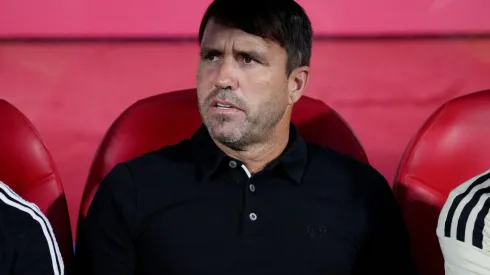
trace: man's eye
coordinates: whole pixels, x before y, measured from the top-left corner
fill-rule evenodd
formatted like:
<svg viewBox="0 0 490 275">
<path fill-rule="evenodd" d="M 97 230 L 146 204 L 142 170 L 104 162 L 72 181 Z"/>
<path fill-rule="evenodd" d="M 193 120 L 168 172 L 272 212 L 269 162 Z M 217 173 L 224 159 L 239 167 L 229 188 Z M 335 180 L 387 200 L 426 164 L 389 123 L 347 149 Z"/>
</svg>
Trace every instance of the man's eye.
<svg viewBox="0 0 490 275">
<path fill-rule="evenodd" d="M 250 56 L 246 55 L 242 55 L 244 56 L 241 56 L 241 59 L 243 63 L 247 64 L 251 64 L 255 62 L 256 62 L 255 59 Z"/>
<path fill-rule="evenodd" d="M 254 61 L 251 57 L 245 56 L 243 59 L 244 62 L 248 64 L 253 62 Z"/>
<path fill-rule="evenodd" d="M 206 58 L 206 59 L 210 61 L 214 61 L 218 58 L 217 55 L 213 54 L 209 54 L 211 55 L 207 55 Z"/>
</svg>

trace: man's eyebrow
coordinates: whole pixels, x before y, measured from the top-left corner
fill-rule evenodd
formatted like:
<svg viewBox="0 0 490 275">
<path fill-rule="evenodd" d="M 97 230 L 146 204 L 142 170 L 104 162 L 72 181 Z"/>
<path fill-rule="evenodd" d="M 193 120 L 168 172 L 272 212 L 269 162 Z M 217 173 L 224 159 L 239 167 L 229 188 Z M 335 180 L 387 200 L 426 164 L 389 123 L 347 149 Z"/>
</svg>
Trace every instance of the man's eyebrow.
<svg viewBox="0 0 490 275">
<path fill-rule="evenodd" d="M 249 57 L 253 59 L 262 64 L 267 65 L 269 64 L 269 60 L 267 58 L 265 53 L 261 53 L 260 51 L 244 49 L 233 49 L 234 55 L 237 55 Z M 210 55 L 215 55 L 219 56 L 223 54 L 222 50 L 220 50 L 214 47 L 210 46 L 202 46 L 200 49 L 200 53 L 199 53 L 201 58 L 205 58 Z"/>
<path fill-rule="evenodd" d="M 202 46 L 200 50 L 200 56 L 203 57 L 208 56 L 210 54 L 221 54 L 221 51 L 215 48 L 206 46 Z"/>
<path fill-rule="evenodd" d="M 268 64 L 268 61 L 264 54 L 262 54 L 256 51 L 250 50 L 239 50 L 235 51 L 235 54 L 238 54 L 243 56 L 247 56 L 258 61 L 259 62 L 265 64 L 265 65 Z"/>
</svg>

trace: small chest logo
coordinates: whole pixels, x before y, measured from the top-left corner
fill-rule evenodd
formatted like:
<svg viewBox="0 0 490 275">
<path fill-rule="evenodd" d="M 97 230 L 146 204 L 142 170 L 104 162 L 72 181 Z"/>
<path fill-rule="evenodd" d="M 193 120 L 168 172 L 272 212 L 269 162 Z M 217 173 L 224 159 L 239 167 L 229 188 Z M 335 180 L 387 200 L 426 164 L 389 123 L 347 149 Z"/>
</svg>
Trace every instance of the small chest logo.
<svg viewBox="0 0 490 275">
<path fill-rule="evenodd" d="M 328 231 L 327 226 L 316 222 L 313 222 L 307 226 L 307 231 L 310 237 L 314 239 L 321 239 L 325 237 Z"/>
</svg>

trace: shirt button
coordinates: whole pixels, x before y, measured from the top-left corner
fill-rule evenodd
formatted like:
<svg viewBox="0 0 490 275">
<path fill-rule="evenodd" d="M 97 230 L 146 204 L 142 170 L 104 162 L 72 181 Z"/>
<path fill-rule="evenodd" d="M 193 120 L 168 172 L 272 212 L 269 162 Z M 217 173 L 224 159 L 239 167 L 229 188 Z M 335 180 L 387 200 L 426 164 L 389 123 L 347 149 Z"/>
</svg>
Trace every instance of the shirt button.
<svg viewBox="0 0 490 275">
<path fill-rule="evenodd" d="M 233 161 L 233 160 L 229 162 L 229 166 L 232 168 L 236 168 L 237 166 L 237 165 L 236 161 Z"/>
<path fill-rule="evenodd" d="M 251 221 L 256 221 L 257 219 L 257 215 L 254 213 L 250 213 L 249 217 Z"/>
<path fill-rule="evenodd" d="M 251 184 L 249 185 L 249 189 L 251 192 L 255 192 L 255 188 L 256 190 L 255 185 Z"/>
</svg>

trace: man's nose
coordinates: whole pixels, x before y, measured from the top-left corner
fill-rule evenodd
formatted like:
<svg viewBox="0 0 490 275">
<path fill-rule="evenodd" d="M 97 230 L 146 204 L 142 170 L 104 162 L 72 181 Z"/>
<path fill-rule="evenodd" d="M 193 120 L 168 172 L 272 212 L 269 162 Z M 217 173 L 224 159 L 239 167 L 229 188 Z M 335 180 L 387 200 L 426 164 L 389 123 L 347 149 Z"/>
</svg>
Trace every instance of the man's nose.
<svg viewBox="0 0 490 275">
<path fill-rule="evenodd" d="M 224 59 L 219 69 L 215 84 L 216 88 L 221 89 L 228 89 L 232 91 L 235 91 L 238 87 L 238 82 L 236 76 L 236 70 L 235 65 L 233 61 L 228 59 L 228 60 Z"/>
</svg>

